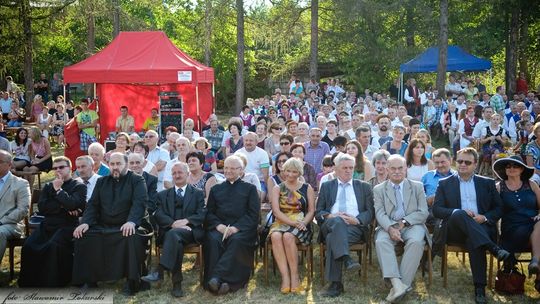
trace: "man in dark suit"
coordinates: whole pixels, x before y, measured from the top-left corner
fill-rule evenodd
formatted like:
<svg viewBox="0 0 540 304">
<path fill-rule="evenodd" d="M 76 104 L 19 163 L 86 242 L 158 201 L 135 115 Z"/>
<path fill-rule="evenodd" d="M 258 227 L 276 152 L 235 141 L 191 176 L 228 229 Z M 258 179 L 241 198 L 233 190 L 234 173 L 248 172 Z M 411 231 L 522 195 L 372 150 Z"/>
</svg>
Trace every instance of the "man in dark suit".
<svg viewBox="0 0 540 304">
<path fill-rule="evenodd" d="M 325 276 L 327 280 L 331 282 L 329 287 L 322 295 L 332 297 L 338 296 L 343 292 L 342 275 L 342 265 L 347 270 L 357 270 L 361 266 L 352 260 L 349 254 L 349 244 L 366 242 L 370 224 L 373 218 L 373 195 L 370 185 L 362 181 L 352 179 L 355 164 L 355 160 L 351 155 L 341 154 L 334 159 L 336 179 L 323 183 L 320 190 L 317 205 L 316 218 L 320 226 L 322 239 L 326 244 L 326 266 Z"/>
<path fill-rule="evenodd" d="M 391 155 L 387 161 L 388 180 L 374 187 L 374 206 L 376 219 L 379 226 L 376 231 L 375 238 L 375 246 L 379 263 L 384 279 L 390 280 L 392 287 L 386 299 L 390 303 L 397 301 L 410 290 L 424 250 L 425 240 L 430 241 L 429 233 L 424 223 L 429 215 L 425 194 L 421 183 L 405 178 L 407 171 L 406 159 L 400 155 Z M 394 248 L 399 243 L 404 244 L 404 250 L 402 260 L 399 264 Z"/>
<path fill-rule="evenodd" d="M 183 297 L 183 292 L 181 288 L 182 277 L 181 273 L 184 249 L 184 246 L 195 242 L 200 243 L 204 238 L 204 231 L 202 225 L 205 218 L 206 212 L 203 192 L 187 184 L 187 178 L 189 174 L 189 169 L 186 163 L 180 162 L 172 166 L 172 175 L 175 186 L 169 189 L 160 192 L 157 197 L 157 209 L 155 213 L 155 219 L 159 226 L 160 233 L 163 237 L 162 254 L 160 258 L 160 266 L 171 273 L 173 287 L 172 294 L 175 297 Z"/>
<path fill-rule="evenodd" d="M 464 244 L 468 251 L 475 289 L 475 303 L 486 303 L 485 292 L 486 280 L 486 249 L 500 260 L 505 260 L 510 256 L 509 252 L 497 246 L 494 241 L 496 234 L 496 224 L 502 213 L 502 201 L 496 189 L 494 180 L 474 174 L 478 159 L 478 154 L 474 148 L 465 148 L 457 152 L 457 174 L 451 176 L 439 181 L 439 185 L 436 192 L 433 208 L 433 213 L 436 218 L 442 219 L 439 229 L 434 236 L 434 252 L 439 254 L 446 243 Z"/>
</svg>

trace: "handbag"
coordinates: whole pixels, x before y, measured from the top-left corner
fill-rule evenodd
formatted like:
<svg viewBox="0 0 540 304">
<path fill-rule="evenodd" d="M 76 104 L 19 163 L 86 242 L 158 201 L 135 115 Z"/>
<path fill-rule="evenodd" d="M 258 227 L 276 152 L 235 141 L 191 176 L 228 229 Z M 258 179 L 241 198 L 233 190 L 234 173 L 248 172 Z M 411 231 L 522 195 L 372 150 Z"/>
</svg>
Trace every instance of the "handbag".
<svg viewBox="0 0 540 304">
<path fill-rule="evenodd" d="M 267 216 L 265 224 L 262 228 L 259 234 L 259 245 L 262 247 L 264 247 L 267 238 L 271 227 L 275 219 L 274 218 L 272 211 L 271 210 Z"/>
<path fill-rule="evenodd" d="M 526 277 L 523 273 L 523 267 L 520 262 L 521 269 L 520 273 L 518 269 L 512 269 L 509 273 L 505 272 L 501 269 L 497 270 L 497 275 L 495 281 L 495 290 L 500 293 L 511 294 L 515 295 L 524 293 L 524 285 Z"/>
</svg>

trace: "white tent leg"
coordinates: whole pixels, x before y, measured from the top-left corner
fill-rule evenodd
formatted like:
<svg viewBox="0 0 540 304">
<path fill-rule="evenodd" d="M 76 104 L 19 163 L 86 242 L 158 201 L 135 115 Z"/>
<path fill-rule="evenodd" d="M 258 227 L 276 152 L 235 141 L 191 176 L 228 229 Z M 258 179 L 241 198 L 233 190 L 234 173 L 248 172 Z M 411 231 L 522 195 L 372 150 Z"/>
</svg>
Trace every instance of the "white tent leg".
<svg viewBox="0 0 540 304">
<path fill-rule="evenodd" d="M 201 119 L 200 114 L 199 97 L 199 90 L 198 83 L 195 87 L 196 99 L 196 107 L 197 121 L 198 126 L 197 126 L 199 131 L 201 131 Z"/>
</svg>

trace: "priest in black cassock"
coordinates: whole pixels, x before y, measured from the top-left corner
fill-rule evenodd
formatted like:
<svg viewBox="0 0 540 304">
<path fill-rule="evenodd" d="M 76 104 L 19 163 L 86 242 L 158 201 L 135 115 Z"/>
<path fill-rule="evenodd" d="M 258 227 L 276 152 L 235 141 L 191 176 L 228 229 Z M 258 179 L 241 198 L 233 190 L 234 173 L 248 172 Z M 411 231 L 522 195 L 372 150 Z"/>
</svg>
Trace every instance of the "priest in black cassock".
<svg viewBox="0 0 540 304">
<path fill-rule="evenodd" d="M 172 282 L 173 288 L 171 292 L 174 297 L 179 297 L 183 296 L 183 292 L 181 288 L 182 276 L 182 266 L 184 250 L 185 246 L 194 243 L 201 243 L 204 237 L 203 223 L 206 215 L 204 196 L 204 192 L 186 183 L 189 172 L 189 168 L 186 163 L 180 162 L 173 165 L 171 170 L 174 183 L 174 187 L 160 192 L 157 197 L 157 209 L 155 213 L 155 218 L 159 226 L 159 233 L 162 240 L 162 250 L 160 260 L 160 266 L 171 273 Z"/>
<path fill-rule="evenodd" d="M 224 168 L 225 181 L 212 187 L 210 191 L 207 204 L 206 231 L 204 246 L 205 267 L 204 271 L 206 286 L 210 291 L 221 295 L 236 290 L 245 286 L 249 280 L 253 264 L 254 253 L 257 237 L 257 227 L 259 219 L 260 202 L 256 187 L 241 180 L 244 168 L 242 160 L 238 157 L 233 155 L 225 159 Z"/>
<path fill-rule="evenodd" d="M 141 290 L 149 288 L 149 283 L 139 281 L 144 267 L 146 248 L 149 239 L 148 230 L 141 226 L 146 212 L 145 208 L 148 198 L 145 183 L 143 177 L 127 170 L 127 156 L 118 152 L 111 154 L 109 165 L 112 174 L 98 179 L 91 198 L 84 213 L 81 223 L 72 234 L 76 239 L 73 272 L 73 281 L 75 285 L 86 284 L 93 285 L 97 282 L 118 280 L 122 278 L 127 278 L 127 282 L 123 292 L 126 295 L 132 295 Z"/>
<path fill-rule="evenodd" d="M 56 157 L 53 162 L 53 169 L 55 173 L 55 180 L 45 185 L 41 193 L 38 203 L 39 213 L 45 217 L 39 227 L 28 238 L 22 248 L 21 257 L 21 269 L 18 283 L 19 287 L 61 287 L 66 286 L 71 282 L 72 276 L 73 254 L 73 245 L 72 234 L 78 223 L 78 217 L 85 208 L 87 187 L 82 183 L 73 179 L 71 175 L 71 161 L 65 157 Z"/>
</svg>

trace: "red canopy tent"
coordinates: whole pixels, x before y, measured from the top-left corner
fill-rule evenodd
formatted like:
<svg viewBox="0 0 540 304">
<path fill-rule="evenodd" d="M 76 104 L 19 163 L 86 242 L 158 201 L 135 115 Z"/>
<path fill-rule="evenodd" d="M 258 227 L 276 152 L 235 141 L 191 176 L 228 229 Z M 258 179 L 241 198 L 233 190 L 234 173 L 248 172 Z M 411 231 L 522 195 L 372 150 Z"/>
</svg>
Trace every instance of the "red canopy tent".
<svg viewBox="0 0 540 304">
<path fill-rule="evenodd" d="M 149 117 L 152 109 L 159 106 L 158 92 L 175 91 L 182 96 L 184 103 L 184 118 L 192 118 L 200 128 L 214 110 L 214 70 L 198 62 L 177 48 L 162 31 L 155 32 L 122 32 L 106 47 L 98 53 L 76 64 L 63 68 L 64 83 L 94 83 L 99 101 L 98 109 L 99 113 L 100 133 L 102 139 L 107 138 L 109 132 L 114 130 L 116 118 L 120 115 L 119 107 L 125 105 L 129 107 L 129 112 L 135 119 L 136 130 L 141 130 L 145 119 Z"/>
</svg>

